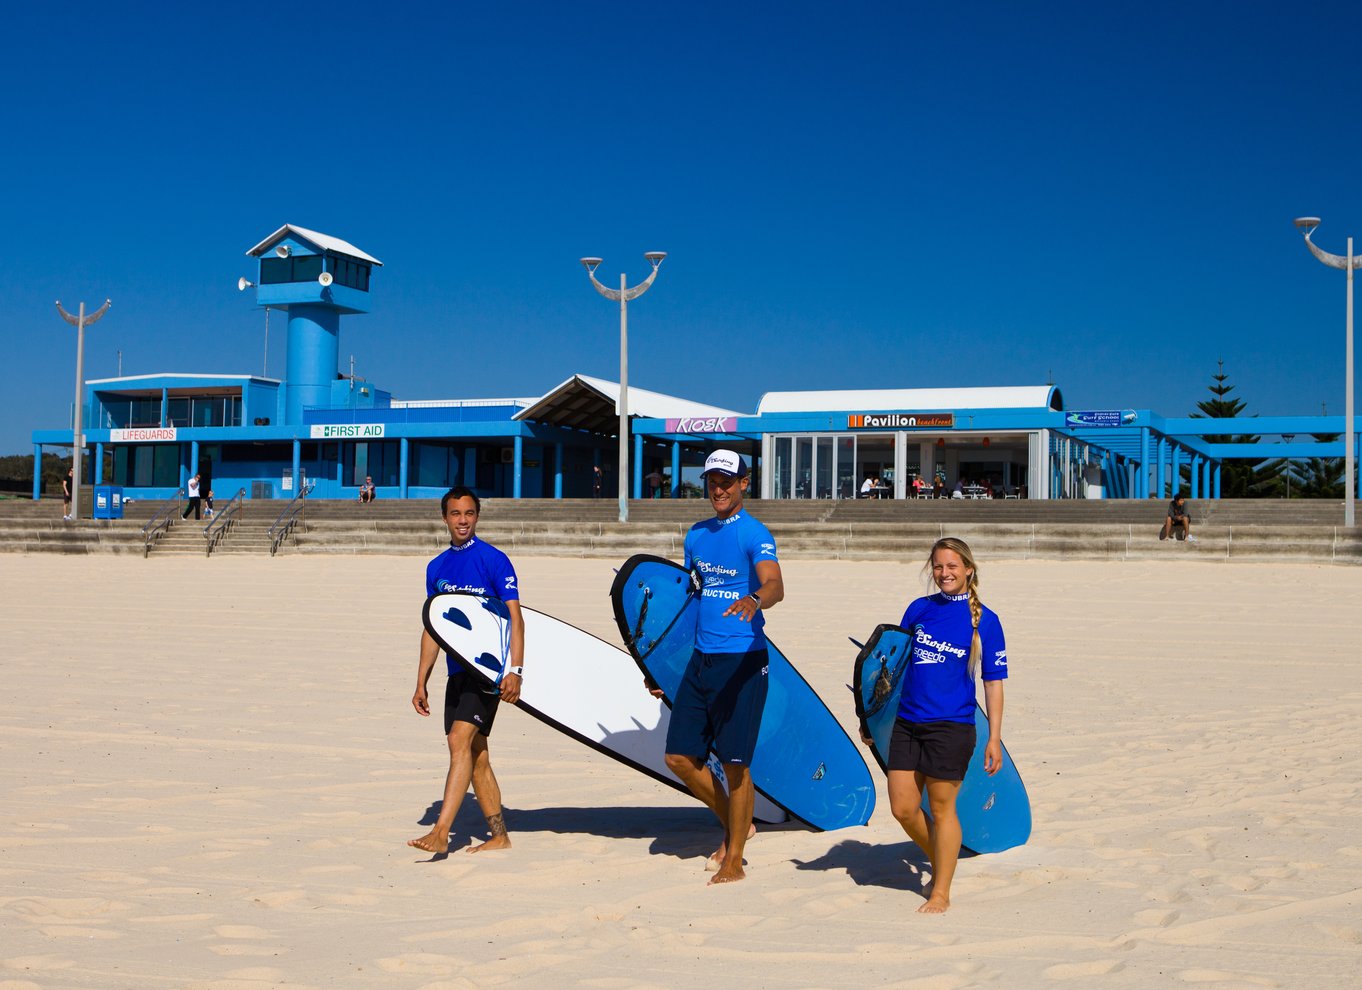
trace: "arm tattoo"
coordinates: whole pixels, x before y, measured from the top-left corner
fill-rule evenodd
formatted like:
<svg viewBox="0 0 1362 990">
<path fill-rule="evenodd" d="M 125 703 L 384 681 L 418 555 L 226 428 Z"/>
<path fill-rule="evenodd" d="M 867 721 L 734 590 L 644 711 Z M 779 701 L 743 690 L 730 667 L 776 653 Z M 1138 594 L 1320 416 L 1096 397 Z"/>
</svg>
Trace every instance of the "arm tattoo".
<svg viewBox="0 0 1362 990">
<path fill-rule="evenodd" d="M 506 828 L 504 822 L 503 815 L 500 813 L 487 816 L 487 823 L 489 827 L 491 837 L 494 838 L 506 835 Z"/>
</svg>

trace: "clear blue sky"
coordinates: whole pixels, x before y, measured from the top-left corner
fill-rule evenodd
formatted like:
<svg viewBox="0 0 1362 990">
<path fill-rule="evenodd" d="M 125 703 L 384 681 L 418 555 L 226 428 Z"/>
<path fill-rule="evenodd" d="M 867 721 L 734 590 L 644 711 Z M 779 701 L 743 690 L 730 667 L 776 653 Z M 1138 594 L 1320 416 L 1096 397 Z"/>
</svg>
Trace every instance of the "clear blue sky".
<svg viewBox="0 0 1362 990">
<path fill-rule="evenodd" d="M 618 376 L 617 310 L 591 290 L 576 259 L 598 253 L 606 282 L 645 276 L 644 249 L 671 252 L 653 289 L 630 309 L 632 383 L 747 411 L 765 390 L 1059 383 L 1071 408 L 1138 407 L 1183 416 L 1202 398 L 1220 357 L 1251 413 L 1342 413 L 1344 276 L 1309 258 L 1290 220 L 1304 213 L 1325 218 L 1315 240 L 1339 254 L 1353 232 L 1362 252 L 1362 103 L 1355 84 L 1362 9 L 1340 4 L 1197 3 L 355 4 L 319 5 L 26 4 L 7 11 L 0 56 L 5 93 L 0 318 L 5 344 L 0 453 L 30 452 L 30 430 L 65 426 L 73 390 L 75 337 L 51 304 L 115 302 L 87 339 L 86 377 L 136 373 L 261 371 L 264 315 L 234 283 L 256 269 L 244 251 L 286 221 L 346 238 L 387 263 L 373 278 L 372 314 L 343 320 L 341 350 L 360 374 L 402 399 L 538 395 L 574 372 Z M 282 319 L 271 333 L 270 373 L 283 372 Z"/>
</svg>

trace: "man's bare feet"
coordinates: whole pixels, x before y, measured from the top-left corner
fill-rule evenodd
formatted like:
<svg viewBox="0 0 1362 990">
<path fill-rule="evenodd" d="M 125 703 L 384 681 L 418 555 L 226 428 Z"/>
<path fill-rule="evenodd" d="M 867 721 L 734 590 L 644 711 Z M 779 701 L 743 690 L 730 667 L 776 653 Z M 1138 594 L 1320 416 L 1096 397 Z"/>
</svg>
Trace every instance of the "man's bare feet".
<svg viewBox="0 0 1362 990">
<path fill-rule="evenodd" d="M 727 850 L 726 842 L 723 842 L 707 859 L 705 865 L 706 872 L 717 872 L 721 869 L 725 859 Z M 747 838 L 749 840 L 755 835 L 757 830 L 755 824 L 749 826 Z"/>
<path fill-rule="evenodd" d="M 469 853 L 477 853 L 483 851 L 493 851 L 507 849 L 511 848 L 511 843 L 508 836 L 504 832 L 493 836 L 484 842 L 477 845 L 471 846 L 465 851 Z"/>
<path fill-rule="evenodd" d="M 934 891 L 925 904 L 920 907 L 917 913 L 936 914 L 941 914 L 945 913 L 949 910 L 950 904 L 949 898 L 943 895 L 939 897 Z"/>
<path fill-rule="evenodd" d="M 745 873 L 740 864 L 732 869 L 725 865 L 714 876 L 709 879 L 707 885 L 725 884 L 740 881 L 745 879 Z"/>
<path fill-rule="evenodd" d="M 448 852 L 449 846 L 448 833 L 442 833 L 433 829 L 427 835 L 407 841 L 409 846 L 429 852 L 439 854 Z"/>
</svg>

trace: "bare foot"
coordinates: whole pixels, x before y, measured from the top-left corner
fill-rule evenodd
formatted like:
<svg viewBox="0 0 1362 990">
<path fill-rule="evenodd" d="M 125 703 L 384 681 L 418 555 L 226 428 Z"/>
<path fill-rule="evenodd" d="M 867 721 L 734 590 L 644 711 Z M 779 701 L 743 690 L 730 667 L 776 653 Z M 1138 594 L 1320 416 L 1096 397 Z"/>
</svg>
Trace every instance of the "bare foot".
<svg viewBox="0 0 1362 990">
<path fill-rule="evenodd" d="M 919 908 L 917 913 L 936 914 L 944 914 L 949 910 L 950 904 L 949 898 L 943 895 L 939 896 L 934 892 L 929 898 L 926 903 Z"/>
<path fill-rule="evenodd" d="M 736 882 L 745 879 L 745 872 L 740 865 L 731 869 L 726 864 L 708 881 L 707 885 L 712 885 Z"/>
<path fill-rule="evenodd" d="M 511 843 L 507 834 L 503 833 L 494 836 L 484 842 L 474 846 L 470 846 L 466 851 L 471 854 L 483 851 L 493 851 L 511 848 Z"/>
<path fill-rule="evenodd" d="M 447 853 L 449 848 L 448 833 L 441 833 L 434 829 L 424 836 L 408 841 L 407 845 L 429 852 L 438 854 Z"/>
<path fill-rule="evenodd" d="M 706 872 L 717 872 L 721 869 L 726 857 L 727 848 L 726 842 L 720 844 L 719 848 L 707 858 L 705 865 Z M 757 830 L 755 824 L 751 824 L 746 838 L 749 840 L 755 835 Z"/>
</svg>

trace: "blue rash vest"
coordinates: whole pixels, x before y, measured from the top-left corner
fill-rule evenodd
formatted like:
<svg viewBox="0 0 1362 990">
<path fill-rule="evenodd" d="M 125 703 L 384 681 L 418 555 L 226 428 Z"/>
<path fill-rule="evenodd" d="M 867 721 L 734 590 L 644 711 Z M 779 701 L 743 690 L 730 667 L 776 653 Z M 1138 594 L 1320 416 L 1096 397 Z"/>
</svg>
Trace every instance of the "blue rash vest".
<svg viewBox="0 0 1362 990">
<path fill-rule="evenodd" d="M 426 578 L 427 597 L 443 592 L 464 592 L 507 601 L 519 599 L 517 577 L 508 555 L 473 535 L 462 545 L 453 545 L 428 563 Z M 449 675 L 453 676 L 463 671 L 463 667 L 452 654 L 446 653 Z"/>
<path fill-rule="evenodd" d="M 704 653 L 743 653 L 765 648 L 764 615 L 759 610 L 749 624 L 737 616 L 724 617 L 723 613 L 741 598 L 756 591 L 762 585 L 755 566 L 759 561 L 778 562 L 775 541 L 767 528 L 743 508 L 725 519 L 712 518 L 696 523 L 685 537 L 684 567 L 700 573 L 703 583 L 700 600 L 695 647 Z"/>
<path fill-rule="evenodd" d="M 905 673 L 898 715 L 906 721 L 917 723 L 944 721 L 974 724 L 976 705 L 974 683 L 967 670 L 973 631 L 968 595 L 949 596 L 939 593 L 913 601 L 906 610 L 900 624 L 907 629 L 919 626 L 914 632 L 911 661 Z M 996 614 L 984 605 L 979 624 L 982 652 L 979 670 L 984 681 L 1004 679 L 1008 676 L 1006 647 L 1001 624 Z"/>
</svg>

